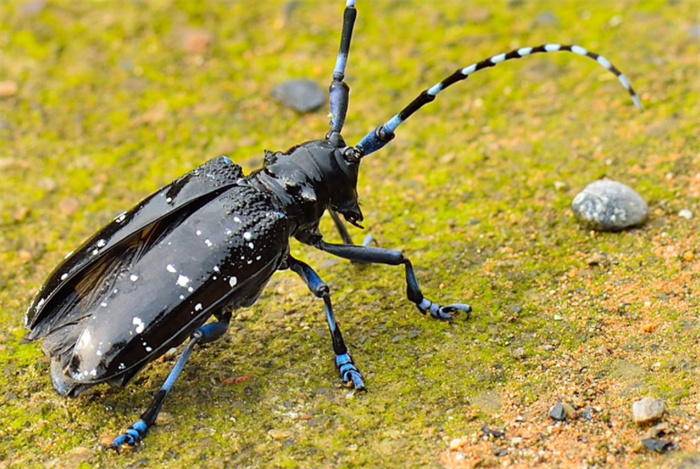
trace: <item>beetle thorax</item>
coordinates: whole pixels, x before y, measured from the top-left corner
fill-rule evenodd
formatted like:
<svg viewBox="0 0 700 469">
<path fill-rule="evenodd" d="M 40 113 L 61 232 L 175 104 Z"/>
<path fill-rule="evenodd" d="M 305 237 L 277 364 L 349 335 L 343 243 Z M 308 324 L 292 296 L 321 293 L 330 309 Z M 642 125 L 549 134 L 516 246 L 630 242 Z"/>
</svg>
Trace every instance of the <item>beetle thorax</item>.
<svg viewBox="0 0 700 469">
<path fill-rule="evenodd" d="M 340 213 L 352 224 L 357 224 L 363 217 L 358 205 L 356 188 L 358 179 L 359 161 L 355 161 L 347 157 L 348 147 L 340 140 L 340 147 L 327 140 L 306 142 L 285 152 L 266 152 L 264 167 L 250 175 L 251 179 L 256 180 L 277 196 L 283 205 L 286 214 L 295 224 L 294 235 L 316 232 L 319 222 L 326 209 L 330 208 Z"/>
</svg>

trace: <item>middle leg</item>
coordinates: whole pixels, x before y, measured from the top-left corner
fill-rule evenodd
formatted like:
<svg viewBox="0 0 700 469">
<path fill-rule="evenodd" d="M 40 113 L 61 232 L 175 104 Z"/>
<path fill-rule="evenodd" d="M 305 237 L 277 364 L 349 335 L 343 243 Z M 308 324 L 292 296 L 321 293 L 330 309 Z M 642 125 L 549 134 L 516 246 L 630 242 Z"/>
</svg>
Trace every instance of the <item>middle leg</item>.
<svg viewBox="0 0 700 469">
<path fill-rule="evenodd" d="M 345 383 L 352 384 L 356 390 L 364 390 L 365 388 L 363 377 L 355 365 L 349 353 L 345 344 L 338 324 L 334 316 L 330 296 L 330 289 L 310 266 L 303 262 L 288 256 L 288 262 L 289 268 L 300 276 L 314 295 L 324 300 L 327 320 L 332 340 L 333 347 L 336 357 L 335 362 L 341 377 Z"/>
</svg>

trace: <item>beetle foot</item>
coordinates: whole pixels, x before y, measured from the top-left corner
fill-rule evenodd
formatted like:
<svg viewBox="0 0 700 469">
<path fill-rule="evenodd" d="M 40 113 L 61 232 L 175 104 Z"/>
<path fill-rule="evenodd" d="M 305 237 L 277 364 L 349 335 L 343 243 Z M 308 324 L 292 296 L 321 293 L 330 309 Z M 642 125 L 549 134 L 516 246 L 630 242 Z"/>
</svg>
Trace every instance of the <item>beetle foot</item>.
<svg viewBox="0 0 700 469">
<path fill-rule="evenodd" d="M 358 391 L 362 391 L 366 390 L 362 376 L 349 354 L 346 353 L 341 355 L 336 355 L 336 365 L 339 369 L 340 375 L 344 382 L 350 384 Z"/>
<path fill-rule="evenodd" d="M 143 420 L 140 420 L 134 424 L 122 435 L 114 439 L 110 445 L 110 448 L 118 452 L 124 445 L 131 446 L 137 445 L 145 436 L 149 427 Z"/>
<path fill-rule="evenodd" d="M 472 309 L 470 305 L 460 303 L 443 306 L 432 302 L 426 298 L 416 305 L 423 315 L 429 312 L 433 318 L 446 321 L 450 321 L 454 319 L 455 314 L 460 311 L 466 313 L 468 319 L 470 318 Z"/>
</svg>

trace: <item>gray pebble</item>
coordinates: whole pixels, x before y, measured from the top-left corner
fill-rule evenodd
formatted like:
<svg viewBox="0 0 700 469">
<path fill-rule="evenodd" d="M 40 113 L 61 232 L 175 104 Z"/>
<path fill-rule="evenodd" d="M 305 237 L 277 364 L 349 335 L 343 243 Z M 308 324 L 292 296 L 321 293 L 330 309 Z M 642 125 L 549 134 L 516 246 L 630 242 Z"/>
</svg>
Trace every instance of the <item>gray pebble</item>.
<svg viewBox="0 0 700 469">
<path fill-rule="evenodd" d="M 627 186 L 618 182 L 609 180 L 600 180 L 589 185 L 573 199 L 572 208 L 577 218 L 594 229 L 601 231 L 618 231 L 641 224 L 646 220 L 648 213 L 648 207 L 645 201 L 633 190 Z"/>
<path fill-rule="evenodd" d="M 550 418 L 551 418 L 557 421 L 564 421 L 567 419 L 567 415 L 561 403 L 556 405 L 550 408 L 549 414 Z"/>
<path fill-rule="evenodd" d="M 691 38 L 698 39 L 700 38 L 700 24 L 693 24 L 695 25 L 691 25 L 688 29 L 688 34 L 689 34 Z"/>
<path fill-rule="evenodd" d="M 560 23 L 558 17 L 554 13 L 550 11 L 546 11 L 539 14 L 535 17 L 534 22 L 534 26 L 555 26 Z"/>
<path fill-rule="evenodd" d="M 549 413 L 549 417 L 557 421 L 566 421 L 567 419 L 572 420 L 576 417 L 576 411 L 572 406 L 567 403 L 560 403 L 551 407 Z"/>
<path fill-rule="evenodd" d="M 646 397 L 638 401 L 634 402 L 632 408 L 634 421 L 638 424 L 646 424 L 660 419 L 664 413 L 665 405 L 663 401 L 659 399 L 655 399 L 648 397 Z"/>
<path fill-rule="evenodd" d="M 522 359 L 526 358 L 527 354 L 525 349 L 523 347 L 519 347 L 514 349 L 511 353 L 514 358 L 518 359 Z"/>
<path fill-rule="evenodd" d="M 327 97 L 326 93 L 316 82 L 306 79 L 293 79 L 285 82 L 275 87 L 272 93 L 274 98 L 286 105 L 302 113 L 309 112 L 319 109 L 326 103 Z"/>
</svg>

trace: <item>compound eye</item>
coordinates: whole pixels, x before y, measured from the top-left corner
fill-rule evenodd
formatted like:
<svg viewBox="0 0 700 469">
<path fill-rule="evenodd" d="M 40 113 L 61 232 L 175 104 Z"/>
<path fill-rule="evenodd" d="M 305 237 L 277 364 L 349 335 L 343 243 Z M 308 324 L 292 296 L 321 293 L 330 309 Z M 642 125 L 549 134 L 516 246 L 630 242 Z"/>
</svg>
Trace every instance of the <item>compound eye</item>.
<svg viewBox="0 0 700 469">
<path fill-rule="evenodd" d="M 343 151 L 342 155 L 345 161 L 351 164 L 358 164 L 361 159 L 361 154 L 359 150 L 354 147 L 346 147 Z"/>
</svg>

